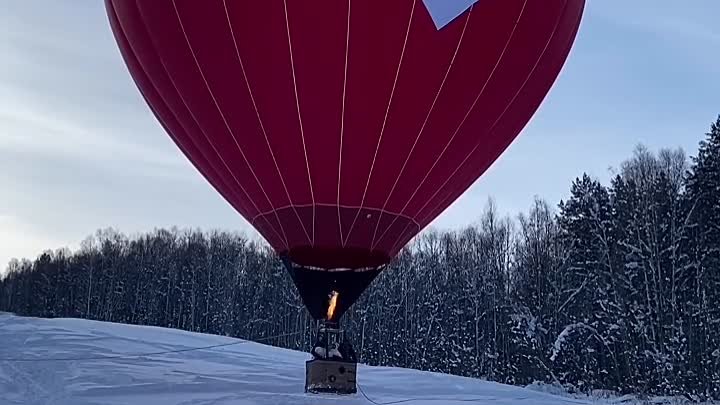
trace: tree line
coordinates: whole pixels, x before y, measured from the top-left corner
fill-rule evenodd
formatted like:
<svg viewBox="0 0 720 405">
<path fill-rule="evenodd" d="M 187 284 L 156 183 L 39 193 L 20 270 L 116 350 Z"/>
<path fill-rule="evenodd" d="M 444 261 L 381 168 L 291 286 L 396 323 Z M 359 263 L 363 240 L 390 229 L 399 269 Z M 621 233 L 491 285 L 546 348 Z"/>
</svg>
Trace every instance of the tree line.
<svg viewBox="0 0 720 405">
<path fill-rule="evenodd" d="M 655 154 L 640 146 L 606 186 L 585 174 L 572 183 L 569 198 L 554 207 L 537 198 L 529 211 L 514 218 L 502 216 L 490 201 L 475 224 L 459 231 L 426 230 L 406 247 L 345 316 L 343 322 L 363 363 L 405 367 L 481 378 L 518 385 L 540 381 L 559 384 L 573 391 L 610 390 L 621 393 L 643 393 L 720 399 L 720 116 L 691 160 L 680 150 L 662 150 Z M 163 229 L 130 238 L 109 228 L 86 239 L 79 250 L 47 251 L 34 260 L 12 260 L 0 285 L 0 310 L 37 317 L 70 317 L 159 326 L 252 339 L 285 334 L 270 343 L 292 349 L 309 350 L 314 326 L 281 262 L 267 246 L 235 232 Z"/>
</svg>

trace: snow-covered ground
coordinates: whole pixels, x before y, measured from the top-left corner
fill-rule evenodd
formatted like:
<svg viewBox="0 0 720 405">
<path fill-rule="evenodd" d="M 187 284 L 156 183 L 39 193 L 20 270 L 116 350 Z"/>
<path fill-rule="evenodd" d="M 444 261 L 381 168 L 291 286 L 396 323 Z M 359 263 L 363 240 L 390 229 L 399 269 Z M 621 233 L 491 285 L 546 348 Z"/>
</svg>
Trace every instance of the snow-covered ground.
<svg viewBox="0 0 720 405">
<path fill-rule="evenodd" d="M 0 313 L 0 405 L 20 404 L 37 405 L 114 405 L 119 404 L 182 405 L 266 405 L 381 404 L 404 403 L 414 405 L 455 405 L 464 404 L 525 405 L 606 404 L 624 402 L 621 398 L 613 400 L 594 400 L 553 395 L 538 389 L 522 388 L 467 378 L 404 369 L 362 366 L 358 372 L 359 387 L 366 393 L 341 397 L 304 394 L 304 364 L 307 354 L 229 338 L 154 327 L 134 326 L 74 319 L 44 319 L 26 318 Z M 210 349 L 140 356 L 120 356 L 181 350 L 234 342 L 242 343 Z"/>
</svg>

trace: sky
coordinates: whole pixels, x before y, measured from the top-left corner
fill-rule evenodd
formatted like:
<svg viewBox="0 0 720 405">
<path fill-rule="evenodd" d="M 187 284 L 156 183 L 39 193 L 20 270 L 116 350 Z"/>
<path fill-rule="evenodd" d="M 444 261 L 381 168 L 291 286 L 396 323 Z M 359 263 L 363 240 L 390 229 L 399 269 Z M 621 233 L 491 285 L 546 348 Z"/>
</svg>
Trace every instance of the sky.
<svg viewBox="0 0 720 405">
<path fill-rule="evenodd" d="M 0 17 L 0 261 L 0 273 L 12 256 L 34 258 L 44 250 L 64 247 L 77 248 L 83 239 L 101 228 L 113 227 L 129 235 L 164 227 L 219 229 L 256 235 L 249 225 L 210 187 L 165 134 L 142 99 L 123 62 L 109 28 L 102 1 L 57 0 L 50 2 L 5 2 Z M 607 183 L 613 170 L 641 143 L 653 150 L 682 147 L 691 156 L 720 111 L 720 30 L 716 18 L 720 13 L 718 0 L 589 0 L 577 40 L 563 71 L 537 113 L 516 140 L 492 167 L 430 226 L 442 229 L 455 229 L 474 222 L 491 196 L 501 212 L 512 215 L 528 210 L 537 195 L 554 205 L 567 196 L 573 179 L 586 173 Z"/>
</svg>

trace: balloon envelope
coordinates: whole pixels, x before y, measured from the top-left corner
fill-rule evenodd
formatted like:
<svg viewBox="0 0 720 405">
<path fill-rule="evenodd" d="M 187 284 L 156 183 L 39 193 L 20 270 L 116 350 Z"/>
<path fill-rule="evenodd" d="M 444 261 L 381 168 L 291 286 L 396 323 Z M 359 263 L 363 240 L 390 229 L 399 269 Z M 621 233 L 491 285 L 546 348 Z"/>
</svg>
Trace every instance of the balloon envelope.
<svg viewBox="0 0 720 405">
<path fill-rule="evenodd" d="M 577 32 L 585 0 L 446 0 L 254 0 L 155 0 L 149 1 L 105 0 L 112 29 L 131 74 L 151 109 L 180 149 L 210 183 L 284 257 L 312 315 L 321 318 L 327 291 L 334 288 L 340 290 L 338 313 L 342 313 L 358 294 L 372 281 L 380 266 L 387 264 L 408 241 L 452 203 L 497 159 L 532 117 L 562 68 Z M 339 281 L 338 271 L 350 272 Z"/>
</svg>

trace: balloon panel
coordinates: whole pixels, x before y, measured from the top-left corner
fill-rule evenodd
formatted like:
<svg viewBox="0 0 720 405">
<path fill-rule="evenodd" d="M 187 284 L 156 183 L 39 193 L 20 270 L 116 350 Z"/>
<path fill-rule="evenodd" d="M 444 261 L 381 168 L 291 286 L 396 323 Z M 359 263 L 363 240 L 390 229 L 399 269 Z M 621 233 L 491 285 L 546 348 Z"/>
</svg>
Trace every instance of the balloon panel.
<svg viewBox="0 0 720 405">
<path fill-rule="evenodd" d="M 290 0 L 197 2 L 174 0 L 132 1 L 105 0 L 111 26 L 129 71 L 153 112 L 180 149 L 218 192 L 290 262 L 311 268 L 364 268 L 385 265 L 407 242 L 460 196 L 502 153 L 532 117 L 559 74 L 576 35 L 585 0 L 512 0 L 456 1 L 458 10 L 443 9 L 435 0 L 314 0 Z"/>
</svg>

